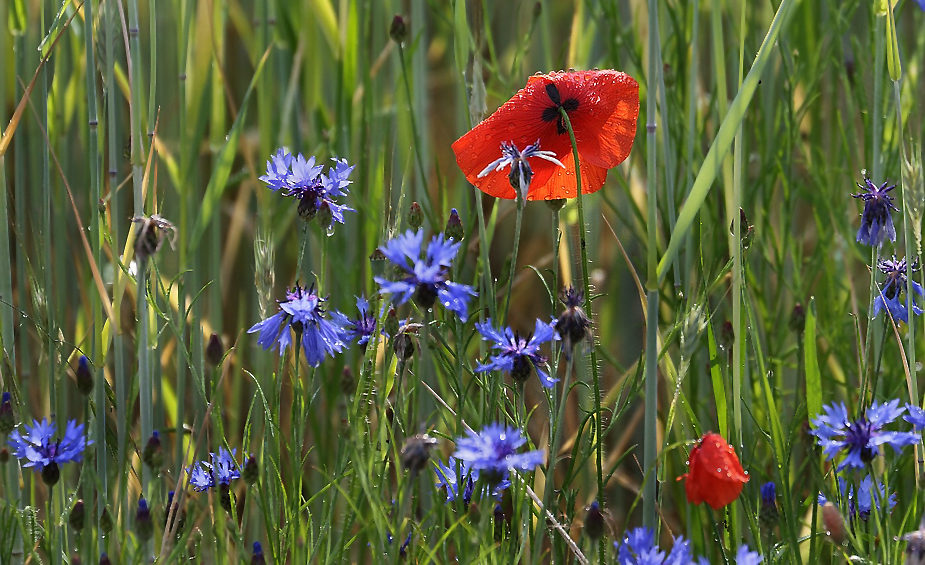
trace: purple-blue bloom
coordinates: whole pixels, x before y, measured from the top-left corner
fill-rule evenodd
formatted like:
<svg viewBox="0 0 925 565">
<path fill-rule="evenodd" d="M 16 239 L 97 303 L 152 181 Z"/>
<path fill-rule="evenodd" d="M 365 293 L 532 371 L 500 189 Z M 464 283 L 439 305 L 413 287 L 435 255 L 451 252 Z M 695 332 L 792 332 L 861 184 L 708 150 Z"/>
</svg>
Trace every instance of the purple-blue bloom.
<svg viewBox="0 0 925 565">
<path fill-rule="evenodd" d="M 907 286 L 907 264 L 906 259 L 898 260 L 894 257 L 890 260 L 882 260 L 878 261 L 878 267 L 886 276 L 884 281 L 874 301 L 874 317 L 886 307 L 894 321 L 908 322 L 908 306 L 911 301 L 912 310 L 916 314 L 920 314 L 924 311 L 916 304 L 914 298 L 910 301 L 907 295 L 905 302 L 900 301 L 900 295 L 905 293 Z M 913 280 L 911 284 L 914 292 L 920 296 L 925 296 L 922 286 Z M 918 264 L 913 264 L 911 268 L 913 272 L 918 271 Z"/>
<path fill-rule="evenodd" d="M 667 558 L 655 543 L 655 533 L 651 528 L 641 527 L 625 531 L 623 541 L 613 543 L 618 550 L 617 564 L 622 565 L 686 565 L 692 562 L 692 554 L 689 540 L 685 540 L 683 536 L 675 538 L 673 547 Z"/>
<path fill-rule="evenodd" d="M 457 475 L 457 459 L 451 456 L 446 464 L 439 460 L 435 470 L 438 481 L 434 486 L 446 489 L 447 503 L 454 501 L 458 495 L 459 481 Z M 461 461 L 460 466 L 460 474 L 464 479 L 463 500 L 465 507 L 470 504 L 473 492 L 474 484 L 479 478 L 479 470 L 473 470 L 470 462 Z M 509 474 L 505 472 L 501 481 L 491 487 L 493 496 L 500 501 L 502 491 L 510 486 Z"/>
<path fill-rule="evenodd" d="M 890 513 L 897 503 L 896 493 L 892 493 L 887 496 L 886 488 L 880 481 L 874 482 L 871 476 L 867 475 L 860 483 L 856 490 L 853 485 L 849 485 L 843 477 L 839 476 L 837 480 L 842 501 L 846 504 L 848 517 L 852 520 L 856 517 L 860 517 L 862 521 L 867 521 L 872 510 L 879 510 L 881 500 L 887 499 L 887 509 Z M 817 497 L 817 502 L 820 506 L 824 506 L 828 500 L 821 491 Z"/>
<path fill-rule="evenodd" d="M 751 551 L 746 545 L 743 545 L 738 548 L 735 561 L 736 565 L 757 565 L 763 561 L 763 556 L 756 552 Z"/>
<path fill-rule="evenodd" d="M 370 312 L 369 303 L 363 296 L 357 298 L 356 305 L 359 315 L 357 319 L 351 319 L 339 312 L 333 312 L 332 317 L 337 320 L 343 329 L 345 341 L 351 341 L 357 339 L 357 344 L 361 346 L 364 351 L 372 335 L 375 333 L 377 325 L 377 318 Z"/>
<path fill-rule="evenodd" d="M 229 453 L 224 447 L 220 447 L 218 453 L 211 453 L 211 462 L 201 461 L 196 465 L 187 469 L 190 476 L 190 483 L 197 492 L 201 492 L 220 484 L 229 485 L 232 480 L 240 478 L 240 470 L 234 459 L 236 449 Z"/>
<path fill-rule="evenodd" d="M 925 0 L 915 0 L 916 3 L 920 9 L 920 10 L 925 11 Z"/>
<path fill-rule="evenodd" d="M 537 319 L 533 334 L 523 337 L 506 327 L 500 330 L 493 327 L 489 318 L 485 323 L 476 323 L 476 327 L 486 341 L 494 341 L 494 347 L 500 352 L 491 356 L 489 363 L 479 364 L 475 372 L 498 371 L 508 371 L 514 379 L 523 383 L 530 375 L 534 369 L 543 386 L 551 389 L 558 380 L 551 377 L 542 367 L 547 358 L 539 354 L 539 348 L 544 343 L 559 339 L 553 324 Z"/>
<path fill-rule="evenodd" d="M 766 506 L 776 506 L 776 486 L 774 482 L 767 482 L 760 487 L 761 503 Z"/>
<path fill-rule="evenodd" d="M 903 416 L 903 419 L 913 425 L 914 431 L 919 432 L 925 429 L 925 411 L 920 407 L 907 403 L 906 406 L 907 414 Z"/>
<path fill-rule="evenodd" d="M 341 352 L 345 347 L 343 331 L 339 326 L 324 317 L 326 313 L 322 306 L 325 299 L 319 297 L 313 288 L 306 289 L 297 285 L 287 293 L 287 299 L 279 303 L 280 312 L 256 324 L 249 329 L 248 333 L 259 332 L 258 344 L 266 350 L 278 344 L 280 355 L 284 354 L 287 347 L 292 344 L 292 333 L 296 333 L 296 338 L 301 340 L 301 345 L 309 365 L 316 367 L 324 360 L 325 356 Z"/>
<path fill-rule="evenodd" d="M 19 430 L 13 430 L 10 434 L 8 441 L 13 450 L 13 455 L 19 459 L 26 460 L 22 467 L 33 467 L 36 472 L 43 472 L 47 467 L 56 471 L 59 465 L 69 462 L 80 462 L 86 446 L 93 443 L 84 437 L 84 424 L 77 424 L 75 420 L 68 421 L 63 438 L 53 440 L 57 430 L 56 424 L 43 418 L 41 422 L 33 420 L 33 425 L 24 424 L 26 434 L 21 434 Z"/>
<path fill-rule="evenodd" d="M 471 465 L 471 469 L 484 472 L 489 483 L 494 485 L 502 481 L 510 470 L 518 470 L 529 471 L 542 464 L 545 458 L 544 452 L 540 450 L 519 453 L 515 452 L 527 442 L 520 430 L 500 424 L 490 424 L 480 432 L 468 431 L 466 436 L 457 439 L 455 457 Z"/>
<path fill-rule="evenodd" d="M 907 445 L 913 445 L 919 441 L 919 435 L 913 432 L 896 432 L 883 430 L 884 426 L 892 422 L 906 410 L 898 406 L 900 400 L 896 399 L 884 404 L 874 401 L 864 415 L 855 420 L 849 420 L 847 410 L 844 403 L 823 406 L 824 414 L 820 415 L 811 422 L 813 429 L 809 432 L 818 438 L 819 445 L 823 447 L 827 459 L 833 459 L 841 451 L 847 451 L 846 459 L 836 468 L 840 471 L 847 466 L 862 468 L 877 456 L 879 445 L 890 445 L 897 452 Z"/>
<path fill-rule="evenodd" d="M 895 242 L 896 234 L 891 215 L 891 210 L 899 211 L 893 203 L 893 197 L 887 194 L 896 187 L 894 185 L 888 186 L 888 181 L 879 186 L 874 185 L 869 178 L 865 178 L 863 185 L 858 182 L 858 187 L 865 191 L 858 194 L 853 194 L 852 197 L 863 199 L 865 203 L 861 225 L 857 233 L 857 241 L 862 244 L 879 247 L 885 239 Z"/>
<path fill-rule="evenodd" d="M 558 160 L 554 152 L 541 150 L 539 138 L 535 143 L 527 146 L 521 151 L 511 142 L 503 142 L 501 146 L 502 157 L 492 162 L 478 174 L 478 178 L 482 178 L 491 172 L 499 171 L 510 165 L 509 180 L 510 184 L 518 193 L 521 198 L 526 197 L 533 174 L 527 158 L 538 157 L 564 168 L 566 166 Z"/>
<path fill-rule="evenodd" d="M 334 163 L 324 175 L 322 165 L 316 165 L 314 156 L 307 159 L 300 153 L 295 157 L 287 150 L 281 148 L 267 162 L 267 174 L 260 177 L 273 191 L 280 190 L 284 196 L 292 196 L 299 200 L 298 212 L 308 220 L 312 219 L 323 206 L 329 207 L 333 220 L 344 224 L 344 211 L 354 211 L 353 209 L 336 202 L 335 198 L 345 197 L 348 193 L 347 187 L 352 183 L 348 178 L 355 166 L 351 166 L 343 159 L 331 159 Z"/>
<path fill-rule="evenodd" d="M 451 239 L 445 240 L 443 234 L 434 236 L 422 254 L 423 230 L 409 231 L 394 238 L 379 248 L 389 261 L 398 266 L 407 273 L 404 279 L 397 281 L 390 281 L 382 277 L 375 277 L 382 294 L 391 294 L 393 300 L 402 305 L 413 296 L 417 304 L 425 309 L 431 308 L 438 299 L 445 308 L 456 313 L 464 320 L 467 316 L 467 308 L 469 300 L 478 294 L 470 287 L 447 280 L 449 268 L 461 245 Z"/>
</svg>

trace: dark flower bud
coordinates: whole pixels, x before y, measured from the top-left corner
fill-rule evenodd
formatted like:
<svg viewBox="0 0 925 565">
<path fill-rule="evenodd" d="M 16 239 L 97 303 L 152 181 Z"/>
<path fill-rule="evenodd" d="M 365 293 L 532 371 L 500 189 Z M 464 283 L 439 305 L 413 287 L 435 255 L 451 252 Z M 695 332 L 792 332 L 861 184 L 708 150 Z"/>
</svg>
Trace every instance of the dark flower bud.
<svg viewBox="0 0 925 565">
<path fill-rule="evenodd" d="M 735 340 L 735 331 L 733 326 L 731 322 L 727 320 L 723 324 L 720 335 L 723 347 L 727 349 L 732 346 Z"/>
<path fill-rule="evenodd" d="M 802 334 L 804 330 L 805 326 L 806 315 L 804 307 L 800 303 L 796 303 L 792 311 L 788 324 L 790 330 L 798 334 Z"/>
<path fill-rule="evenodd" d="M 382 276 L 385 269 L 385 264 L 386 258 L 383 252 L 378 247 L 370 254 L 369 258 L 371 265 L 371 269 L 374 276 Z"/>
<path fill-rule="evenodd" d="M 185 508 L 172 509 L 174 501 L 175 493 L 174 491 L 169 491 L 168 496 L 164 519 L 164 524 L 168 531 L 173 528 L 174 523 L 176 523 L 176 534 L 178 537 L 184 529 L 186 518 L 186 512 Z M 174 512 L 173 520 L 168 523 L 171 512 Z"/>
<path fill-rule="evenodd" d="M 112 532 L 113 528 L 113 523 L 111 515 L 108 508 L 104 508 L 100 518 L 99 527 L 103 532 L 108 535 Z"/>
<path fill-rule="evenodd" d="M 253 554 L 251 562 L 251 565 L 265 565 L 266 561 L 264 555 L 260 542 L 255 541 L 253 545 Z"/>
<path fill-rule="evenodd" d="M 538 18 L 542 13 L 542 3 L 537 1 L 534 5 L 533 10 L 533 16 L 534 18 Z"/>
<path fill-rule="evenodd" d="M 9 392 L 3 392 L 2 397 L 2 402 L 0 402 L 0 433 L 7 435 L 15 428 L 15 417 L 11 401 L 11 396 Z"/>
<path fill-rule="evenodd" d="M 220 504 L 225 511 L 230 515 L 232 514 L 233 500 L 233 495 L 228 484 L 222 483 L 219 486 L 219 496 Z"/>
<path fill-rule="evenodd" d="M 352 396 L 356 391 L 356 382 L 350 367 L 344 366 L 339 383 L 341 393 L 347 396 Z"/>
<path fill-rule="evenodd" d="M 164 457 L 158 431 L 154 430 L 147 442 L 142 454 L 142 461 L 155 471 L 162 467 L 164 461 Z"/>
<path fill-rule="evenodd" d="M 570 359 L 574 346 L 588 336 L 591 322 L 583 308 L 584 298 L 583 292 L 573 286 L 569 287 L 563 290 L 560 302 L 565 306 L 565 310 L 561 313 L 555 324 L 556 331 L 563 340 L 563 349 L 566 359 Z"/>
<path fill-rule="evenodd" d="M 413 357 L 415 350 L 413 339 L 407 332 L 401 332 L 393 339 L 392 343 L 394 351 L 398 359 L 404 361 Z"/>
<path fill-rule="evenodd" d="M 221 362 L 224 355 L 224 347 L 221 338 L 218 334 L 213 333 L 210 337 L 205 350 L 205 358 L 213 367 L 217 367 Z"/>
<path fill-rule="evenodd" d="M 80 554 L 74 553 L 71 558 L 69 564 L 70 565 L 81 565 L 82 562 L 79 555 Z"/>
<path fill-rule="evenodd" d="M 768 530 L 774 527 L 779 522 L 779 511 L 776 498 L 776 485 L 772 482 L 768 482 L 761 486 L 760 490 L 761 498 L 761 502 L 759 510 L 759 520 L 762 526 Z"/>
<path fill-rule="evenodd" d="M 8 462 L 10 458 L 10 456 L 9 452 L 7 448 L 3 448 L 1 449 L 0 450 L 0 464 L 4 464 Z"/>
<path fill-rule="evenodd" d="M 830 502 L 826 502 L 822 509 L 822 517 L 826 535 L 837 545 L 841 545 L 847 540 L 847 531 L 845 526 L 844 519 L 837 507 Z"/>
<path fill-rule="evenodd" d="M 42 480 L 47 486 L 52 487 L 60 480 L 60 471 L 57 463 L 53 461 L 43 467 L 41 474 Z"/>
<path fill-rule="evenodd" d="M 333 213 L 327 201 L 323 200 L 318 209 L 317 214 L 318 220 L 322 227 L 326 229 L 330 229 L 332 225 L 333 221 Z"/>
<path fill-rule="evenodd" d="M 93 392 L 94 384 L 93 375 L 87 357 L 82 355 L 79 359 L 78 366 L 75 373 L 76 379 L 76 385 L 79 392 L 85 396 L 89 396 Z"/>
<path fill-rule="evenodd" d="M 112 565 L 107 553 L 103 552 L 100 556 L 99 565 Z"/>
<path fill-rule="evenodd" d="M 253 485 L 259 480 L 259 467 L 256 459 L 254 455 L 250 454 L 244 463 L 242 477 L 247 485 Z"/>
<path fill-rule="evenodd" d="M 82 531 L 85 525 L 85 508 L 83 500 L 79 498 L 74 505 L 68 517 L 68 523 L 72 528 L 78 532 Z"/>
<path fill-rule="evenodd" d="M 139 540 L 144 541 L 148 541 L 152 537 L 154 528 L 150 510 L 144 498 L 140 498 L 138 504 L 135 517 L 135 533 Z"/>
<path fill-rule="evenodd" d="M 420 205 L 416 201 L 411 204 L 408 216 L 408 224 L 413 231 L 418 231 L 423 226 L 424 218 L 423 212 Z"/>
<path fill-rule="evenodd" d="M 394 338 L 398 334 L 400 327 L 400 323 L 398 319 L 397 314 L 394 308 L 390 308 L 384 323 L 384 331 L 389 337 Z"/>
<path fill-rule="evenodd" d="M 557 212 L 563 208 L 566 203 L 566 199 L 552 199 L 545 201 L 548 207 L 555 212 Z"/>
<path fill-rule="evenodd" d="M 401 450 L 401 459 L 403 467 L 411 472 L 412 476 L 416 476 L 420 472 L 426 468 L 430 456 L 430 452 L 437 443 L 436 439 L 426 434 L 418 434 L 407 439 Z"/>
<path fill-rule="evenodd" d="M 462 241 L 464 237 L 464 232 L 462 223 L 459 217 L 457 209 L 453 208 L 447 221 L 445 229 L 445 238 L 452 239 L 457 242 Z"/>
<path fill-rule="evenodd" d="M 408 33 L 407 24 L 404 18 L 400 15 L 395 15 L 390 25 L 389 34 L 390 38 L 397 43 L 401 44 L 407 37 Z"/>
<path fill-rule="evenodd" d="M 590 539 L 596 541 L 601 537 L 604 531 L 605 523 L 604 517 L 597 501 L 593 501 L 586 509 L 584 524 L 584 532 Z"/>
</svg>

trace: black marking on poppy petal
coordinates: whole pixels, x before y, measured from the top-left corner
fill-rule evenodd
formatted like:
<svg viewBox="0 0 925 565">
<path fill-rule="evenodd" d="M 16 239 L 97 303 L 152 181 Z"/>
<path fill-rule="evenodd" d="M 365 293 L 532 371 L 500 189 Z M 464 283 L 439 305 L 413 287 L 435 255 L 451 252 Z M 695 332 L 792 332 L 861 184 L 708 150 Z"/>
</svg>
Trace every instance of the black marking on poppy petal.
<svg viewBox="0 0 925 565">
<path fill-rule="evenodd" d="M 546 86 L 546 90 L 547 94 L 554 105 L 558 107 L 561 103 L 561 97 L 557 87 L 554 83 L 548 83 Z"/>
<path fill-rule="evenodd" d="M 541 118 L 543 122 L 551 122 L 561 118 L 559 115 L 557 106 L 551 106 L 544 109 Z"/>
</svg>

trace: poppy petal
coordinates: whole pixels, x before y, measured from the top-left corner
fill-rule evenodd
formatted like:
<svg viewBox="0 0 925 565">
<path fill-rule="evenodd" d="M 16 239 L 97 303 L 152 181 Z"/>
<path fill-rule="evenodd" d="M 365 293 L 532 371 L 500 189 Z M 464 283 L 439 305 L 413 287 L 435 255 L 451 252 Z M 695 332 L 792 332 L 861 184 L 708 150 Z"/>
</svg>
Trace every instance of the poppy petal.
<svg viewBox="0 0 925 565">
<path fill-rule="evenodd" d="M 528 196 L 530 200 L 567 198 L 575 196 L 574 163 L 571 154 L 571 143 L 559 116 L 557 104 L 566 109 L 576 137 L 576 143 L 582 162 L 582 193 L 592 193 L 603 186 L 607 170 L 621 163 L 629 154 L 635 135 L 639 106 L 638 85 L 634 79 L 617 70 L 557 72 L 530 77 L 526 86 L 490 116 L 460 138 L 452 145 L 459 166 L 468 180 L 484 192 L 500 198 L 513 199 L 517 195 L 508 180 L 507 171 L 494 171 L 479 179 L 478 174 L 499 157 L 502 143 L 511 143 L 520 148 L 539 140 L 541 150 L 552 151 L 567 169 L 541 159 L 532 159 L 530 165 L 534 173 Z"/>
</svg>

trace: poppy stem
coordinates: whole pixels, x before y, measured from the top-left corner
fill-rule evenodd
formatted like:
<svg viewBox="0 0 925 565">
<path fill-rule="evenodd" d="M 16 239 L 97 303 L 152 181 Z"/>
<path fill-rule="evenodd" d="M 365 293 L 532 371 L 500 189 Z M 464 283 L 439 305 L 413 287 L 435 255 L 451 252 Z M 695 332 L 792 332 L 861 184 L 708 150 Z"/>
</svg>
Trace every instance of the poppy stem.
<svg viewBox="0 0 925 565">
<path fill-rule="evenodd" d="M 523 195 L 518 191 L 516 200 L 517 204 L 515 227 L 513 248 L 510 269 L 508 279 L 507 295 L 505 300 L 504 319 L 505 325 L 509 325 L 508 313 L 511 300 L 513 283 L 516 271 L 518 252 L 521 235 L 522 219 L 525 206 L 525 200 Z M 524 192 L 526 193 L 529 189 L 529 185 Z"/>
<path fill-rule="evenodd" d="M 580 250 L 582 280 L 585 302 L 585 310 L 589 319 L 593 321 L 592 300 L 591 302 L 586 234 L 586 226 L 583 207 L 580 162 L 575 134 L 567 112 L 561 105 L 558 110 L 568 132 L 572 148 L 576 177 L 576 194 L 579 218 Z M 594 445 L 596 452 L 597 484 L 597 497 L 600 504 L 604 505 L 604 490 L 602 449 L 601 392 L 599 371 L 596 348 L 592 342 L 590 349 L 590 357 L 594 396 L 595 418 L 595 432 Z M 654 505 L 654 499 L 647 502 Z"/>
</svg>

